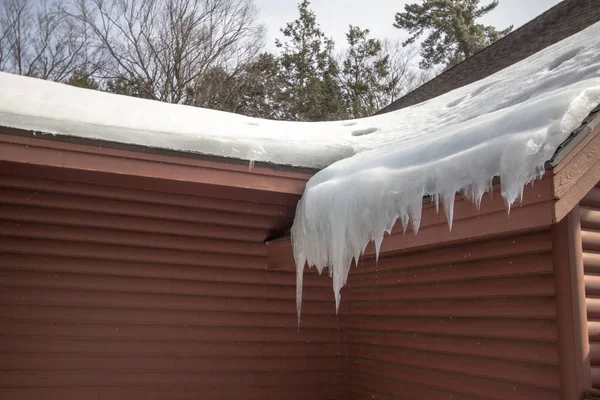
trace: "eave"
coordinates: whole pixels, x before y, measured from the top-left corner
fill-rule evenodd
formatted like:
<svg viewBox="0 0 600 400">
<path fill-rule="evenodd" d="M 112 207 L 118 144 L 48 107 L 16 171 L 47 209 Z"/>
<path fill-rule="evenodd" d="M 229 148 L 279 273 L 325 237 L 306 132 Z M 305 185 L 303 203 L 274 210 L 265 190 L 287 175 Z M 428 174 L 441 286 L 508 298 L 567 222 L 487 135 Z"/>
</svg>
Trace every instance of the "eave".
<svg viewBox="0 0 600 400">
<path fill-rule="evenodd" d="M 3 170 L 8 171 L 34 168 L 41 173 L 53 171 L 60 168 L 63 175 L 72 180 L 90 179 L 106 182 L 118 181 L 120 186 L 142 189 L 154 188 L 159 181 L 161 187 L 179 193 L 198 194 L 208 190 L 214 198 L 240 199 L 240 195 L 245 201 L 294 206 L 298 199 L 303 193 L 306 182 L 315 172 L 305 169 L 294 169 L 264 164 L 250 168 L 248 163 L 226 158 L 198 156 L 173 152 L 149 151 L 140 151 L 129 146 L 113 146 L 109 143 L 89 140 L 84 143 L 61 141 L 51 135 L 30 132 L 0 127 L 0 164 Z"/>
<path fill-rule="evenodd" d="M 415 236 L 410 227 L 405 234 L 400 224 L 396 224 L 390 236 L 386 235 L 380 250 L 381 254 L 389 255 L 417 249 L 421 250 L 439 245 L 478 240 L 486 237 L 503 235 L 512 232 L 523 232 L 547 229 L 553 222 L 553 209 L 552 181 L 548 175 L 540 181 L 525 188 L 523 202 L 512 207 L 508 214 L 504 201 L 500 193 L 500 184 L 495 184 L 491 195 L 485 195 L 479 211 L 472 203 L 458 194 L 455 199 L 453 229 L 449 229 L 446 217 L 442 210 L 437 213 L 435 205 L 429 202 L 423 206 L 420 231 Z M 268 242 L 268 266 L 270 270 L 292 269 L 295 265 L 290 237 Z M 364 257 L 366 259 L 375 257 L 375 249 L 372 243 L 367 246 Z"/>
<path fill-rule="evenodd" d="M 479 240 L 487 237 L 547 229 L 552 225 L 560 222 L 600 180 L 600 107 L 594 110 L 578 130 L 559 148 L 554 157 L 547 165 L 547 171 L 542 180 L 526 187 L 524 191 L 523 202 L 512 206 L 509 214 L 500 193 L 500 184 L 494 185 L 492 195 L 484 197 L 479 211 L 460 195 L 456 195 L 453 228 L 449 230 L 444 213 L 436 211 L 435 206 L 427 200 L 423 207 L 421 227 L 416 236 L 410 230 L 404 233 L 398 225 L 383 241 L 381 253 L 388 255 L 407 251 L 418 250 L 441 245 Z M 268 268 L 272 270 L 291 269 L 295 267 L 291 240 L 289 236 L 268 242 Z M 364 253 L 364 259 L 375 257 L 375 249 L 371 242 Z"/>
<path fill-rule="evenodd" d="M 555 201 L 553 218 L 555 223 L 560 222 L 600 180 L 600 106 L 586 124 L 582 126 L 576 136 L 564 146 L 555 159 L 555 164 L 552 169 L 553 196 Z"/>
</svg>

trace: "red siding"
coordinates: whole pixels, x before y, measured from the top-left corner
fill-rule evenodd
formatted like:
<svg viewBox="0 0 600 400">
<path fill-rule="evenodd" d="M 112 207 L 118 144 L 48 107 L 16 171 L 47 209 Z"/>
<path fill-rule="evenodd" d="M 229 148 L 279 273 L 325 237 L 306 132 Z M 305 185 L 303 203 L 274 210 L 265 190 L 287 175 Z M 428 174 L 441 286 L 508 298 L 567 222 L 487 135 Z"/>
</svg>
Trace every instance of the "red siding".
<svg viewBox="0 0 600 400">
<path fill-rule="evenodd" d="M 581 225 L 581 234 L 583 250 L 583 254 L 585 278 L 585 285 L 587 304 L 588 328 L 590 347 L 590 357 L 592 377 L 592 383 L 594 388 L 600 388 L 600 187 L 597 186 L 588 193 L 580 203 Z"/>
<path fill-rule="evenodd" d="M 344 319 L 347 326 L 349 383 L 349 397 L 355 399 L 379 398 L 432 399 L 560 399 L 560 380 L 551 233 L 546 231 L 455 245 L 385 257 L 378 264 L 368 261 L 353 269 L 345 295 Z"/>
<path fill-rule="evenodd" d="M 0 399 L 54 398 L 67 399 L 238 399 L 291 398 L 336 399 L 343 379 L 344 360 L 328 277 L 306 277 L 303 328 L 298 332 L 295 311 L 295 272 L 266 272 L 266 236 L 288 224 L 295 207 L 288 205 L 250 203 L 209 197 L 211 193 L 188 195 L 119 187 L 110 179 L 103 185 L 12 175 L 4 169 L 0 182 Z"/>
<path fill-rule="evenodd" d="M 492 196 L 478 211 L 468 202 L 456 201 L 454 229 L 449 233 L 444 218 L 430 204 L 423 208 L 422 228 L 417 236 L 396 231 L 383 243 L 381 260 L 374 264 L 372 245 L 360 267 L 354 268 L 344 292 L 340 318 L 335 316 L 330 278 L 309 272 L 305 280 L 302 327 L 297 329 L 295 311 L 295 275 L 289 240 L 266 246 L 264 241 L 290 225 L 305 177 L 296 173 L 224 164 L 197 159 L 181 159 L 9 137 L 0 173 L 0 398 L 121 399 L 223 399 L 232 398 L 391 399 L 543 399 L 575 398 L 581 386 L 572 367 L 584 367 L 569 351 L 578 340 L 573 323 L 573 295 L 583 293 L 581 251 L 570 251 L 583 241 L 591 341 L 599 339 L 600 312 L 593 302 L 600 287 L 597 281 L 596 230 L 600 232 L 600 197 L 595 190 L 582 202 L 581 239 L 578 219 L 552 226 L 557 196 L 551 178 L 526 189 L 525 201 L 507 216 L 501 196 Z M 597 347 L 592 343 L 592 361 L 598 366 Z M 569 275 L 578 261 L 580 279 Z"/>
</svg>

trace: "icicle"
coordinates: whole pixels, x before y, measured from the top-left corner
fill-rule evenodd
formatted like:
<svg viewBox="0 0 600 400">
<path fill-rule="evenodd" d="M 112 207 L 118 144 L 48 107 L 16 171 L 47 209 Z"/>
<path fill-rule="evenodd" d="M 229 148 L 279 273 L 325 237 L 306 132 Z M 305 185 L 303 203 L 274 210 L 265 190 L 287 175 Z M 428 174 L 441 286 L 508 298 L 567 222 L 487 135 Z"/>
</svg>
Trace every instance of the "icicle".
<svg viewBox="0 0 600 400">
<path fill-rule="evenodd" d="M 524 202 L 523 201 L 524 195 L 524 186 L 521 186 L 519 191 L 519 195 L 520 203 Z"/>
<path fill-rule="evenodd" d="M 419 193 L 417 197 L 412 201 L 410 207 L 409 205 L 409 210 L 410 218 L 412 222 L 412 226 L 414 235 L 418 233 L 420 227 L 422 211 L 422 204 L 423 194 Z"/>
<path fill-rule="evenodd" d="M 362 252 L 359 247 L 356 251 L 353 258 L 356 267 L 357 266 L 358 266 L 360 256 L 362 253 Z"/>
<path fill-rule="evenodd" d="M 302 300 L 303 292 L 303 274 L 305 266 L 305 261 L 301 264 L 297 263 L 296 280 L 296 300 L 297 312 L 298 330 L 300 329 L 301 317 Z"/>
<path fill-rule="evenodd" d="M 381 246 L 384 238 L 384 235 L 382 234 L 376 237 L 374 241 L 376 256 L 376 262 L 378 262 L 380 253 Z"/>
<path fill-rule="evenodd" d="M 506 195 L 503 195 L 504 203 L 505 201 L 505 206 L 507 210 L 507 214 L 510 215 L 511 207 L 512 203 Z"/>
<path fill-rule="evenodd" d="M 450 232 L 452 229 L 453 220 L 454 206 L 454 202 L 456 190 L 452 189 L 453 190 L 447 190 L 442 193 L 442 197 L 441 199 L 449 227 Z"/>
<path fill-rule="evenodd" d="M 338 315 L 341 299 L 341 294 L 340 292 L 345 283 L 344 279 L 341 273 L 336 273 L 333 277 L 333 286 L 335 299 L 336 313 Z M 337 272 L 343 271 L 344 265 L 335 265 L 333 269 Z"/>
<path fill-rule="evenodd" d="M 403 229 L 403 233 L 406 233 L 407 227 L 408 229 L 409 216 L 406 209 L 402 209 L 400 213 L 399 219 L 400 219 Z"/>
<path fill-rule="evenodd" d="M 250 160 L 249 163 L 249 170 L 252 170 L 255 164 L 255 160 Z"/>
<path fill-rule="evenodd" d="M 391 235 L 393 228 L 396 223 L 396 222 L 398 219 L 398 215 L 396 215 L 392 218 L 390 218 L 389 222 L 386 226 L 382 235 L 382 240 L 385 233 L 386 233 L 389 235 Z"/>
<path fill-rule="evenodd" d="M 491 191 L 491 187 L 489 187 L 484 183 L 482 184 L 477 184 L 476 189 L 474 192 L 474 195 L 473 202 L 477 210 L 480 211 L 481 207 L 482 198 L 486 192 Z"/>
</svg>

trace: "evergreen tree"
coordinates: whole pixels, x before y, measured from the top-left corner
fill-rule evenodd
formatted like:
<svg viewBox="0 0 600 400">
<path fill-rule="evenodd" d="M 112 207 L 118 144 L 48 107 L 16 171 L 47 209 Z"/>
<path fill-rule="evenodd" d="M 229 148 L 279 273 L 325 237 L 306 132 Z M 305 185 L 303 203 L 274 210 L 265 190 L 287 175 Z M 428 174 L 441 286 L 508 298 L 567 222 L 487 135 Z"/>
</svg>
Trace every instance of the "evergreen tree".
<svg viewBox="0 0 600 400">
<path fill-rule="evenodd" d="M 194 89 L 187 96 L 191 101 L 191 105 L 237 113 L 249 116 L 271 119 L 278 119 L 281 115 L 280 105 L 283 86 L 280 81 L 278 59 L 271 53 L 262 53 L 254 60 L 250 62 L 240 71 L 228 71 L 222 67 L 213 67 L 201 75 Z"/>
<path fill-rule="evenodd" d="M 410 37 L 404 44 L 412 44 L 428 30 L 429 34 L 421 45 L 421 53 L 422 59 L 420 66 L 425 69 L 441 64 L 450 67 L 460 62 L 509 33 L 513 26 L 499 32 L 494 26 L 488 26 L 475 22 L 479 18 L 493 10 L 498 6 L 498 0 L 493 1 L 487 5 L 479 7 L 480 0 L 424 0 L 422 4 L 405 4 L 405 11 L 396 13 L 394 27 L 408 30 Z"/>
<path fill-rule="evenodd" d="M 349 47 L 344 58 L 341 78 L 344 91 L 344 98 L 349 116 L 353 118 L 358 118 L 372 115 L 386 104 L 381 104 L 379 100 L 387 98 L 387 93 L 393 87 L 383 80 L 389 73 L 389 56 L 383 54 L 382 43 L 377 39 L 369 38 L 369 29 L 363 30 L 356 26 L 351 26 L 346 36 Z M 395 86 L 398 82 L 391 84 Z"/>
<path fill-rule="evenodd" d="M 77 87 L 89 89 L 98 90 L 99 89 L 99 85 L 93 77 L 84 69 L 81 69 L 74 71 L 72 75 L 65 82 L 66 84 Z"/>
<path fill-rule="evenodd" d="M 271 119 L 278 119 L 282 117 L 282 111 L 281 102 L 284 91 L 283 83 L 279 74 L 280 68 L 279 60 L 273 54 L 264 52 L 257 59 L 247 65 L 239 79 L 239 106 L 236 112 L 247 116 Z"/>
<path fill-rule="evenodd" d="M 237 97 L 236 86 L 237 83 L 234 75 L 229 72 L 222 66 L 215 66 L 210 68 L 200 75 L 193 87 L 188 88 L 186 97 L 189 105 L 229 112 L 235 112 L 237 106 L 236 95 Z"/>
<path fill-rule="evenodd" d="M 141 98 L 151 99 L 155 99 L 151 87 L 151 85 L 145 82 L 140 78 L 135 78 L 129 79 L 122 75 L 116 76 L 118 77 L 108 79 L 106 83 L 106 91 L 111 93 Z"/>
<path fill-rule="evenodd" d="M 343 117 L 345 113 L 342 96 L 337 77 L 339 70 L 337 63 L 333 57 L 334 43 L 331 39 L 327 38 L 316 21 L 316 17 L 313 11 L 309 9 L 310 1 L 304 0 L 298 5 L 299 15 L 297 20 L 289 23 L 281 31 L 287 41 L 276 41 L 276 46 L 282 49 L 280 74 L 285 84 L 285 90 L 283 97 L 285 108 L 283 117 L 290 120 L 313 121 L 338 119 Z"/>
</svg>

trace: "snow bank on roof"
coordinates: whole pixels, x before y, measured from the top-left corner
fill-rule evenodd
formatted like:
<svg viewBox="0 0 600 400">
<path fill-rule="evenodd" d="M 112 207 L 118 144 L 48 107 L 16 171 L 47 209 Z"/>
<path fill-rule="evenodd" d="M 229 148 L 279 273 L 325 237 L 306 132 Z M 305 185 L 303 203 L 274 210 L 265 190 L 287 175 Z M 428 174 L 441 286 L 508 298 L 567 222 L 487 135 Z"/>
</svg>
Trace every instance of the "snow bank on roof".
<svg viewBox="0 0 600 400">
<path fill-rule="evenodd" d="M 302 293 L 302 274 L 305 263 L 321 269 L 330 267 L 337 307 L 340 301 L 340 289 L 345 284 L 352 259 L 357 259 L 371 240 L 379 249 L 384 236 L 399 218 L 405 228 L 411 220 L 414 232 L 418 231 L 423 195 L 429 195 L 442 203 L 450 225 L 452 220 L 454 193 L 467 192 L 477 205 L 495 175 L 501 178 L 503 195 L 509 205 L 521 196 L 524 185 L 541 176 L 545 161 L 600 101 L 600 22 L 582 32 L 544 50 L 523 61 L 485 79 L 415 106 L 383 115 L 351 121 L 315 123 L 281 122 L 255 119 L 233 114 L 108 94 L 0 72 L 0 125 L 16 128 L 243 159 L 317 168 L 329 166 L 312 178 L 298 207 L 292 232 L 298 279 L 297 299 L 299 313 Z"/>
<path fill-rule="evenodd" d="M 410 220 L 414 233 L 419 229 L 423 196 L 428 195 L 442 203 L 451 229 L 455 193 L 463 192 L 478 206 L 483 194 L 490 190 L 492 178 L 501 178 L 502 194 L 508 206 L 522 196 L 524 186 L 543 175 L 545 161 L 549 160 L 559 145 L 578 127 L 593 108 L 600 102 L 600 22 L 588 29 L 485 79 L 423 103 L 394 113 L 361 121 L 362 126 L 368 125 L 378 129 L 356 147 L 358 154 L 337 162 L 316 174 L 309 182 L 298 208 L 292 234 L 298 281 L 297 299 L 299 317 L 302 294 L 302 279 L 305 263 L 318 268 L 319 272 L 327 266 L 332 277 L 337 308 L 340 302 L 340 289 L 345 285 L 352 260 L 357 260 L 369 242 L 374 241 L 378 255 L 385 232 L 389 233 L 399 218 L 405 230 Z"/>
<path fill-rule="evenodd" d="M 87 138 L 173 150 L 190 152 L 287 165 L 322 168 L 340 159 L 353 155 L 358 138 L 351 135 L 355 129 L 342 122 L 305 123 L 264 120 L 228 113 L 188 106 L 169 104 L 73 87 L 67 85 L 4 73 L 0 72 L 0 126 Z"/>
</svg>

